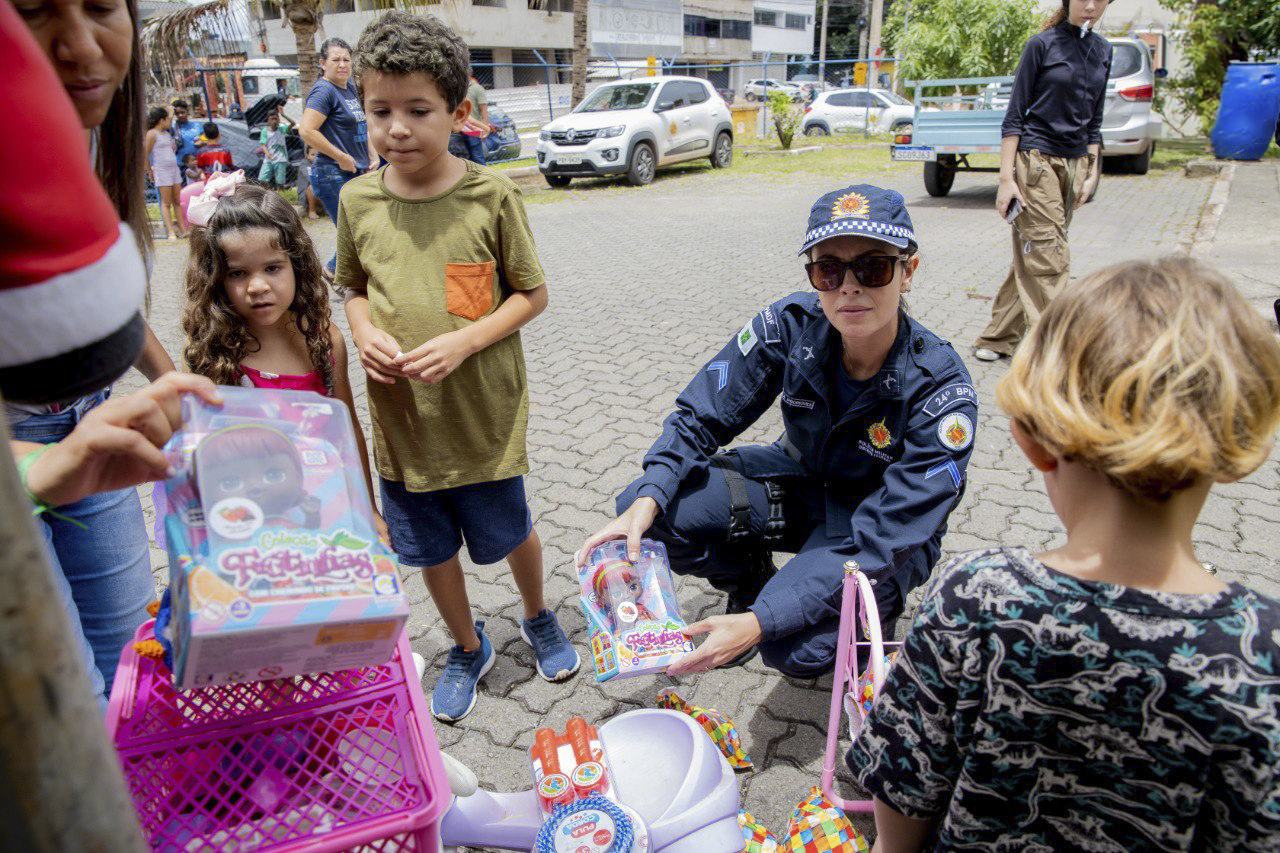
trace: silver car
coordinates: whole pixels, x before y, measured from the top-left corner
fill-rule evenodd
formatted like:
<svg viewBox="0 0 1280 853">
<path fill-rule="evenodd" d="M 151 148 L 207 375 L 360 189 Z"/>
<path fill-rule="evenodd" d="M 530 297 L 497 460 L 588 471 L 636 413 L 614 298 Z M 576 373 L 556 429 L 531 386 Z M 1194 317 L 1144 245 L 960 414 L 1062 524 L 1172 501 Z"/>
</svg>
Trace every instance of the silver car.
<svg viewBox="0 0 1280 853">
<path fill-rule="evenodd" d="M 1115 37 L 1109 39 L 1113 51 L 1110 77 L 1107 86 L 1102 127 L 1104 165 L 1110 168 L 1116 166 L 1136 174 L 1145 174 L 1149 168 L 1151 156 L 1163 130 L 1163 119 L 1152 110 L 1155 80 L 1165 76 L 1164 69 L 1154 70 L 1150 50 L 1145 42 L 1135 38 Z"/>
<path fill-rule="evenodd" d="M 1149 48 L 1142 40 L 1126 37 L 1111 37 L 1112 63 L 1106 94 L 1101 132 L 1103 144 L 1104 166 L 1107 170 L 1123 170 L 1146 175 L 1157 139 L 1162 137 L 1163 121 L 1152 109 L 1155 81 L 1166 76 L 1165 69 L 1154 69 Z M 985 109 L 1007 108 L 1012 87 L 1010 83 L 992 83 L 987 86 L 981 96 L 979 107 Z"/>
</svg>

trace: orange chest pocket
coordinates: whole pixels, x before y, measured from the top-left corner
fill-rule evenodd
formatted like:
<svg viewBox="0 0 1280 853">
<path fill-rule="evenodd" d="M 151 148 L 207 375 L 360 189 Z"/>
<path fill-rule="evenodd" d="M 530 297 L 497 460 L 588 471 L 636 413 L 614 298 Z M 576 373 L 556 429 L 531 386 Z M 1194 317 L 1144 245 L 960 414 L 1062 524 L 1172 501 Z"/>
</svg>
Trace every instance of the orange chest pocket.
<svg viewBox="0 0 1280 853">
<path fill-rule="evenodd" d="M 450 313 L 471 320 L 477 320 L 488 312 L 493 306 L 493 286 L 496 269 L 496 261 L 473 263 L 446 263 L 445 268 L 446 309 Z"/>
</svg>

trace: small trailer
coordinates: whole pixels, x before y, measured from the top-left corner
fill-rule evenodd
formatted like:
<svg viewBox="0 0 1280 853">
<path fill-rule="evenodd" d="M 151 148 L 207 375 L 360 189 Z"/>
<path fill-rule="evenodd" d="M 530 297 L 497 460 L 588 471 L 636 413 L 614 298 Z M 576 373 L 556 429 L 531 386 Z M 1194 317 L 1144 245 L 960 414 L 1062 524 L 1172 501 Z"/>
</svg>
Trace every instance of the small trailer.
<svg viewBox="0 0 1280 853">
<path fill-rule="evenodd" d="M 1009 76 L 942 79 L 922 81 L 909 81 L 904 85 L 914 89 L 915 118 L 912 133 L 896 136 L 891 151 L 892 161 L 922 161 L 925 187 L 930 196 L 941 197 L 949 194 L 957 171 L 998 172 L 998 167 L 980 167 L 969 164 L 968 155 L 978 153 L 1000 153 L 1001 129 L 1014 77 Z M 925 89 L 948 89 L 950 93 L 943 95 L 924 95 Z M 961 87 L 980 87 L 979 94 L 969 95 L 961 94 Z"/>
</svg>

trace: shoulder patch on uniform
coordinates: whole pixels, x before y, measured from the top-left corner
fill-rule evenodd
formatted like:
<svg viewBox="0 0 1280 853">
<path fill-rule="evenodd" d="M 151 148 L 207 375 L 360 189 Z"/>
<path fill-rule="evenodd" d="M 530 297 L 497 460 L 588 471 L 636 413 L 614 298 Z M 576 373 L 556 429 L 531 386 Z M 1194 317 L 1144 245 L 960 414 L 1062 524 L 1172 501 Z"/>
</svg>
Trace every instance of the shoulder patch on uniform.
<svg viewBox="0 0 1280 853">
<path fill-rule="evenodd" d="M 759 339 L 754 330 L 753 321 L 749 319 L 737 336 L 737 345 L 742 355 L 746 356 L 757 343 Z"/>
<path fill-rule="evenodd" d="M 961 451 L 969 447 L 973 440 L 973 423 L 964 413 L 952 413 L 940 419 L 937 429 L 937 434 L 940 441 L 944 446 L 954 451 Z"/>
<path fill-rule="evenodd" d="M 780 325 L 775 312 L 772 306 L 766 306 L 760 315 L 763 326 L 763 340 L 765 344 L 777 343 L 781 342 L 781 336 Z"/>
<path fill-rule="evenodd" d="M 967 401 L 977 405 L 976 391 L 971 384 L 960 382 L 946 386 L 929 398 L 922 408 L 923 413 L 930 417 L 935 417 L 955 404 Z"/>
</svg>

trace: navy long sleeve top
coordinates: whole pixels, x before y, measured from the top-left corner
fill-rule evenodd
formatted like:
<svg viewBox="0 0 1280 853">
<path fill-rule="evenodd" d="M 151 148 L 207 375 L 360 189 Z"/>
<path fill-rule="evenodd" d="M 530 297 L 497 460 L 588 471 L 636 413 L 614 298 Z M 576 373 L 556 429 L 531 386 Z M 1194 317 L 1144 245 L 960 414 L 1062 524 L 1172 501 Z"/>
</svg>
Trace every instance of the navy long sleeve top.
<svg viewBox="0 0 1280 853">
<path fill-rule="evenodd" d="M 1090 144 L 1101 144 L 1100 132 L 1112 54 L 1110 43 L 1092 31 L 1082 39 L 1080 28 L 1065 22 L 1032 36 L 1024 50 L 1017 69 L 1011 97 L 1002 126 L 1002 137 L 1020 135 L 1019 150 L 1038 150 L 1047 154 L 1064 157 L 1084 157 Z"/>
</svg>

